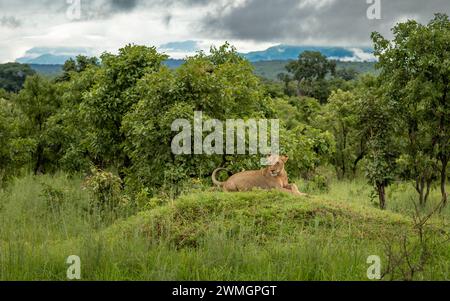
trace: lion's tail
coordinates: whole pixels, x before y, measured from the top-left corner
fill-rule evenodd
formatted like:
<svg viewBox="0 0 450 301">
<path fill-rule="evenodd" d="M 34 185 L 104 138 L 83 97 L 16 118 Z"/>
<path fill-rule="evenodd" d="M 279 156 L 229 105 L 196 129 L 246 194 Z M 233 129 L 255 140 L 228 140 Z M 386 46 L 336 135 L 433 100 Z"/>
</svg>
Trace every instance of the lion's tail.
<svg viewBox="0 0 450 301">
<path fill-rule="evenodd" d="M 212 174 L 212 176 L 211 176 L 213 184 L 220 187 L 224 187 L 222 186 L 226 183 L 225 182 L 221 182 L 216 179 L 216 175 L 219 171 L 226 170 L 225 168 L 217 168 Z"/>
</svg>

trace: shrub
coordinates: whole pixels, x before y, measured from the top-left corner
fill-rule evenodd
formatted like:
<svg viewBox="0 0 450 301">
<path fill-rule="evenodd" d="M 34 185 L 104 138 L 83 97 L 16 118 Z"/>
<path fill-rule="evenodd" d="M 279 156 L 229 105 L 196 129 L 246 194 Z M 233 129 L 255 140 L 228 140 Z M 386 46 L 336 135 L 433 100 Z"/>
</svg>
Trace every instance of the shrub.
<svg viewBox="0 0 450 301">
<path fill-rule="evenodd" d="M 193 123 L 193 111 L 203 111 L 203 120 L 216 119 L 223 121 L 230 119 L 262 119 L 271 117 L 271 109 L 263 87 L 258 79 L 252 72 L 252 65 L 240 57 L 235 50 L 226 45 L 218 49 L 212 49 L 211 55 L 199 54 L 186 60 L 182 66 L 174 71 L 162 68 L 156 72 L 147 74 L 137 82 L 135 89 L 139 100 L 124 117 L 121 129 L 126 138 L 124 149 L 131 162 L 126 174 L 126 185 L 136 191 L 146 187 L 152 192 L 159 189 L 166 191 L 166 186 L 178 187 L 191 178 L 202 178 L 209 177 L 212 171 L 219 166 L 231 167 L 232 172 L 254 168 L 260 158 L 255 157 L 211 155 L 173 155 L 171 148 L 172 139 L 178 134 L 171 130 L 172 123 L 178 119 L 185 119 Z M 179 190 L 176 194 L 183 192 Z"/>
<path fill-rule="evenodd" d="M 122 192 L 122 180 L 117 176 L 110 172 L 100 170 L 96 168 L 91 168 L 92 176 L 87 178 L 84 184 L 85 189 L 88 189 L 92 194 L 92 198 L 90 201 L 90 206 L 91 212 L 98 212 L 102 218 L 110 214 L 117 215 L 120 209 L 126 209 L 130 203 L 129 199 L 124 196 Z"/>
<path fill-rule="evenodd" d="M 42 183 L 42 187 L 43 185 L 42 191 L 40 195 L 45 201 L 47 209 L 53 212 L 59 212 L 64 204 L 65 201 L 67 197 L 64 191 L 60 189 L 54 187 L 46 183 Z"/>
</svg>

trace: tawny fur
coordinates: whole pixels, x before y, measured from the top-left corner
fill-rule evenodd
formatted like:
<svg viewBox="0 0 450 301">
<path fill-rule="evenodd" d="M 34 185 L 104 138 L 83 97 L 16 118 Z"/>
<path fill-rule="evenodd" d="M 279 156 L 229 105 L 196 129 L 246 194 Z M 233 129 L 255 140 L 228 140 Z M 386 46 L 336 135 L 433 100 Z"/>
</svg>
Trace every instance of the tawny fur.
<svg viewBox="0 0 450 301">
<path fill-rule="evenodd" d="M 212 175 L 212 180 L 215 185 L 222 188 L 224 191 L 231 192 L 249 191 L 255 188 L 270 190 L 275 189 L 284 191 L 296 195 L 305 195 L 299 192 L 298 187 L 294 184 L 289 184 L 287 172 L 285 171 L 284 164 L 288 161 L 288 157 L 284 156 L 281 157 L 277 156 L 271 158 L 273 164 L 264 169 L 251 171 L 245 171 L 234 175 L 224 182 L 217 181 L 216 176 L 218 172 L 226 169 L 222 168 L 219 168 L 214 171 Z"/>
</svg>

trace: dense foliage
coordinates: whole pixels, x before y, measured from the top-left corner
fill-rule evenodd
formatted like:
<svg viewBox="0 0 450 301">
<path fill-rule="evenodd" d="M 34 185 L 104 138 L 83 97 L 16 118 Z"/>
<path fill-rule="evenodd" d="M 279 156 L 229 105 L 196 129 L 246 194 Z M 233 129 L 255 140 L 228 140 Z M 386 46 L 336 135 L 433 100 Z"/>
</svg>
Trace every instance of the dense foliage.
<svg viewBox="0 0 450 301">
<path fill-rule="evenodd" d="M 205 128 L 202 139 L 217 128 L 210 119 L 225 121 L 229 119 L 280 119 L 281 151 L 291 157 L 287 168 L 290 176 L 326 184 L 328 175 L 321 174 L 323 168 L 333 169 L 339 179 L 354 178 L 363 173 L 378 195 L 380 206 L 384 209 L 386 202 L 385 188 L 396 180 L 413 181 L 421 204 L 426 203 L 433 185 L 439 180 L 444 205 L 447 199 L 445 188 L 450 154 L 449 136 L 450 23 L 446 15 L 437 15 L 428 25 L 422 25 L 414 21 L 398 24 L 394 29 L 394 40 L 390 42 L 375 32 L 373 38 L 378 59 L 379 75 L 360 75 L 352 69 L 336 69 L 336 62 L 328 60 L 319 53 L 306 52 L 286 67 L 290 74 L 279 74 L 279 81 L 263 81 L 255 75 L 252 65 L 227 44 L 211 50 L 209 54 L 201 53 L 189 58 L 178 69 L 170 69 L 163 64 L 167 57 L 152 47 L 128 45 L 115 54 L 105 53 L 99 59 L 80 56 L 65 63 L 62 74 L 53 80 L 24 71 L 9 73 L 7 80 L 17 84 L 0 91 L 0 180 L 30 170 L 37 174 L 63 171 L 90 174 L 92 170 L 108 170 L 120 177 L 113 189 L 125 189 L 132 199 L 157 194 L 174 187 L 182 189 L 184 184 L 207 179 L 216 166 L 227 167 L 231 172 L 259 168 L 260 156 L 231 154 L 217 155 L 208 153 L 175 155 L 171 151 L 172 141 L 178 133 L 171 128 L 175 119 L 186 119 L 192 126 L 195 111 L 202 111 Z M 28 76 L 24 84 L 16 80 L 17 72 Z M 205 140 L 214 148 L 217 141 Z M 28 67 L 12 66 L 18 70 Z"/>
<path fill-rule="evenodd" d="M 35 74 L 35 71 L 27 65 L 16 63 L 8 63 L 6 64 L 0 64 L 0 88 L 10 92 L 17 92 L 22 88 L 27 76 Z"/>
<path fill-rule="evenodd" d="M 401 138 L 405 139 L 402 162 L 408 171 L 403 175 L 416 181 L 416 188 L 420 196 L 421 202 L 425 202 L 432 182 L 435 176 L 434 170 L 439 170 L 441 183 L 440 184 L 443 205 L 447 203 L 446 185 L 448 164 L 450 157 L 450 21 L 447 15 L 437 14 L 426 26 L 412 20 L 396 25 L 393 30 L 395 37 L 391 43 L 376 32 L 372 36 L 375 46 L 376 54 L 379 58 L 379 65 L 382 69 L 380 76 L 381 84 L 384 90 L 385 98 L 396 111 L 402 129 Z"/>
</svg>

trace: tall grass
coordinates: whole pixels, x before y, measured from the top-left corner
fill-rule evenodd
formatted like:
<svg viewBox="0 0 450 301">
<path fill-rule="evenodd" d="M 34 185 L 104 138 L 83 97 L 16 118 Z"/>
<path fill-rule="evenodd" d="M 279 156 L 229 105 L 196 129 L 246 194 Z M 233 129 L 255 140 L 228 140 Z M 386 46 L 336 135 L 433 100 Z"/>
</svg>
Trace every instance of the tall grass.
<svg viewBox="0 0 450 301">
<path fill-rule="evenodd" d="M 352 203 L 377 208 L 379 207 L 378 198 L 374 193 L 374 189 L 368 185 L 366 180 L 362 178 L 358 178 L 351 180 L 343 180 L 339 181 L 334 179 L 330 182 L 327 190 L 316 189 L 303 180 L 299 180 L 297 183 L 301 191 L 305 191 L 315 196 L 321 197 L 325 199 Z M 414 203 L 418 204 L 418 195 L 414 187 L 413 182 L 402 182 L 398 181 L 387 187 L 387 210 L 409 216 L 414 212 L 415 208 Z M 428 212 L 440 204 L 441 200 L 441 195 L 439 187 L 435 184 L 430 194 L 427 204 L 420 209 L 424 212 Z M 441 217 L 450 218 L 450 206 L 446 206 L 441 212 Z M 450 191 L 450 185 L 447 185 L 447 191 Z"/>
<path fill-rule="evenodd" d="M 82 177 L 59 174 L 52 176 L 28 176 L 14 180 L 8 187 L 0 192 L 0 280 L 66 280 L 67 256 L 78 255 L 81 259 L 82 280 L 367 280 L 367 257 L 371 255 L 383 255 L 383 239 L 395 236 L 396 231 L 408 226 L 408 217 L 378 210 L 370 200 L 370 189 L 363 181 L 333 182 L 328 192 L 312 192 L 309 198 L 299 198 L 275 192 L 252 192 L 241 194 L 196 191 L 171 201 L 160 202 L 161 206 L 151 205 L 151 209 L 130 218 L 117 219 L 113 224 L 100 220 L 88 210 L 92 195 L 82 189 Z M 450 252 L 447 244 L 437 251 L 441 259 L 419 276 L 425 279 L 449 279 L 449 264 Z M 408 185 L 402 186 L 389 191 L 389 209 L 403 214 L 411 208 L 404 204 L 412 193 Z M 435 202 L 438 195 L 434 192 L 430 201 Z"/>
</svg>

